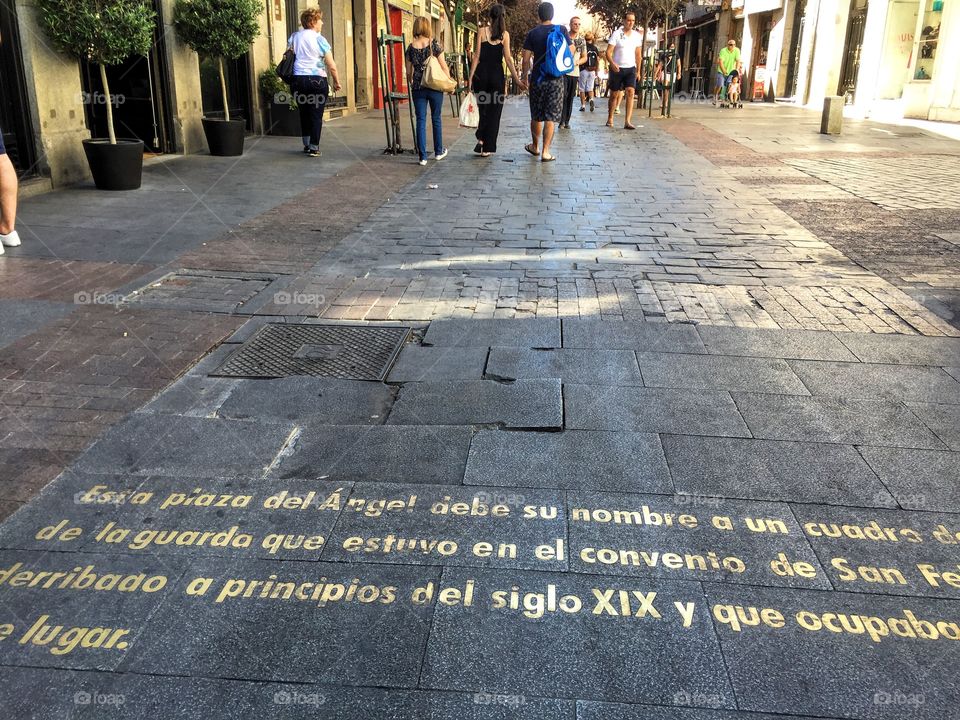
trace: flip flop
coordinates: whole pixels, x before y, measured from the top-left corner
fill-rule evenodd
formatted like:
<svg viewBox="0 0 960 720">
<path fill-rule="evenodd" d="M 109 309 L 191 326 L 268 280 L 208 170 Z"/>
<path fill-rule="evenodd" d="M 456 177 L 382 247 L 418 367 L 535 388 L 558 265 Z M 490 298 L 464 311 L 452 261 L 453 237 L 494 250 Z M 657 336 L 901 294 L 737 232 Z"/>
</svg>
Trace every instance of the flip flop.
<svg viewBox="0 0 960 720">
<path fill-rule="evenodd" d="M 556 160 L 556 156 L 541 156 L 541 162 L 545 163 L 548 162 L 552 162 Z"/>
<path fill-rule="evenodd" d="M 634 126 L 629 124 L 625 124 L 624 127 L 624 129 L 629 130 L 634 130 L 637 128 Z"/>
<path fill-rule="evenodd" d="M 527 144 L 524 148 L 526 152 L 534 156 L 538 156 L 541 154 L 540 153 L 536 151 L 531 149 L 532 145 L 533 144 Z"/>
</svg>

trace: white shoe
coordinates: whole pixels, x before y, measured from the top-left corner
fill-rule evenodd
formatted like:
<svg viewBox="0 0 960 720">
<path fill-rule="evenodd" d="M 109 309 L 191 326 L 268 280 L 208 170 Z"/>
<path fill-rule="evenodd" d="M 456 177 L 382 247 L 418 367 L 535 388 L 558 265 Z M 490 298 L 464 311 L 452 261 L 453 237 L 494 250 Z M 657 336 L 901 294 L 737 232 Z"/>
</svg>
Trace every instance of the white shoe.
<svg viewBox="0 0 960 720">
<path fill-rule="evenodd" d="M 621 111 L 619 107 L 618 106 L 615 110 L 615 115 L 620 115 L 621 113 Z"/>
<path fill-rule="evenodd" d="M 418 164 L 421 166 L 425 166 L 429 163 L 428 162 L 426 159 L 422 159 L 418 161 Z"/>
<path fill-rule="evenodd" d="M 17 231 L 15 230 L 6 235 L 0 234 L 0 243 L 2 246 L 13 247 L 21 246 L 21 241 Z"/>
<path fill-rule="evenodd" d="M 448 149 L 444 148 L 442 152 L 438 154 L 435 155 L 435 161 L 439 161 L 445 158 L 448 154 Z"/>
</svg>

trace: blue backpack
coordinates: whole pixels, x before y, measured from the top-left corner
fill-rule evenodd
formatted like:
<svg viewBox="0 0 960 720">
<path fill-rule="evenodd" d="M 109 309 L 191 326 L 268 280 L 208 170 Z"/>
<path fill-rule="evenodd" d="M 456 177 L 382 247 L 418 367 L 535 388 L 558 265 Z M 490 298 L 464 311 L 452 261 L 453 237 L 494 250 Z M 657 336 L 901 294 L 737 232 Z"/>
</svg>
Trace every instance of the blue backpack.
<svg viewBox="0 0 960 720">
<path fill-rule="evenodd" d="M 569 73 L 574 67 L 574 60 L 564 33 L 561 26 L 553 25 L 551 30 L 547 37 L 547 50 L 541 72 L 542 77 L 561 77 Z"/>
</svg>

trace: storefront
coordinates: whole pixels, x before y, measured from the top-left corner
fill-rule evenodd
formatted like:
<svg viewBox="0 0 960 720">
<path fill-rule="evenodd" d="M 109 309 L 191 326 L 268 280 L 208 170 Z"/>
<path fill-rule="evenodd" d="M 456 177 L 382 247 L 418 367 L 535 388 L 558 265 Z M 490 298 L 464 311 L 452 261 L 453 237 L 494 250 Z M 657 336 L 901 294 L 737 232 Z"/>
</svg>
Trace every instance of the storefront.
<svg viewBox="0 0 960 720">
<path fill-rule="evenodd" d="M 761 101 L 774 99 L 778 83 L 785 26 L 783 4 L 783 0 L 746 0 L 743 10 L 744 19 L 741 46 L 741 57 L 744 68 L 744 82 L 741 96 L 746 100 Z"/>
<path fill-rule="evenodd" d="M 871 0 L 864 25 L 859 73 L 856 79 L 855 105 L 864 116 L 905 117 L 936 120 L 960 121 L 960 0 Z"/>
</svg>

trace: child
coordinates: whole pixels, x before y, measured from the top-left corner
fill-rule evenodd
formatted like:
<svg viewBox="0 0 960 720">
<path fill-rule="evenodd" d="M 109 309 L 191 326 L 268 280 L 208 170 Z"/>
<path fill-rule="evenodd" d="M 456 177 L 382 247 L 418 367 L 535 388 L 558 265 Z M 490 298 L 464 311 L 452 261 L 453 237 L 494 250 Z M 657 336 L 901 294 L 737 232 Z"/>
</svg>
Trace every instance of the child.
<svg viewBox="0 0 960 720">
<path fill-rule="evenodd" d="M 735 70 L 731 73 L 729 83 L 727 87 L 727 101 L 730 107 L 742 107 L 740 100 L 740 96 L 741 92 L 740 77 L 738 72 Z"/>
</svg>

